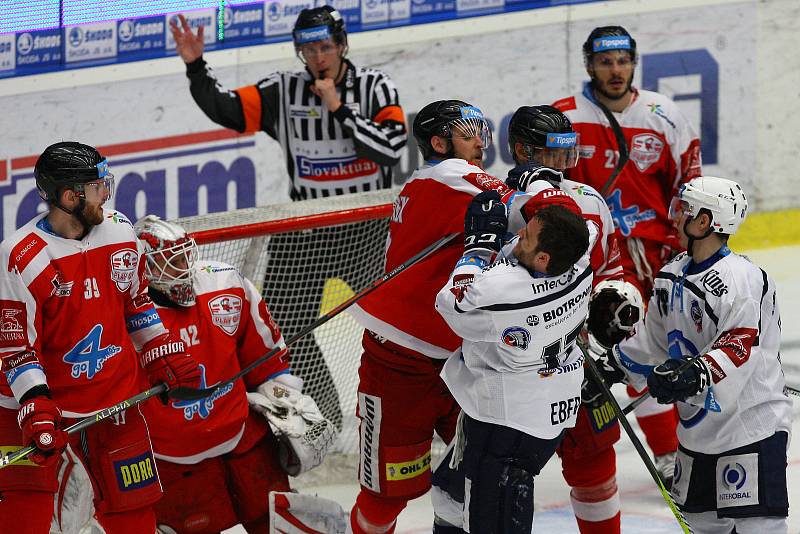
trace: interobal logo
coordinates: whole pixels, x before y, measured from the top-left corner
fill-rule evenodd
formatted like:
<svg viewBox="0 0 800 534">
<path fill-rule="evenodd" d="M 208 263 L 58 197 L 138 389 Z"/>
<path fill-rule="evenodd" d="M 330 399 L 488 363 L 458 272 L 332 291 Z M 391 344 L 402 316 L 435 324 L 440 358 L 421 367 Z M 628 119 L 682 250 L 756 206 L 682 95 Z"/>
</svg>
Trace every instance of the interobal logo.
<svg viewBox="0 0 800 534">
<path fill-rule="evenodd" d="M 737 462 L 732 464 L 728 464 L 724 467 L 722 476 L 723 478 L 723 482 L 730 492 L 741 490 L 746 481 L 747 475 L 746 469 L 739 463 Z"/>
</svg>

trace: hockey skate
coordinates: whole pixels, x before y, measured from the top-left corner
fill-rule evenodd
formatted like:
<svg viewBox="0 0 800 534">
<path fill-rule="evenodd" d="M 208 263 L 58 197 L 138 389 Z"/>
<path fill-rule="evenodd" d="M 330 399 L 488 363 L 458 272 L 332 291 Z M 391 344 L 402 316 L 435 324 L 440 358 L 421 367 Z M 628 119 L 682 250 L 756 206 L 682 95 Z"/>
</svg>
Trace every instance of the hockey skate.
<svg viewBox="0 0 800 534">
<path fill-rule="evenodd" d="M 665 489 L 669 491 L 672 485 L 674 476 L 676 452 L 674 451 L 661 455 L 655 456 L 654 461 L 655 466 L 663 482 Z"/>
</svg>

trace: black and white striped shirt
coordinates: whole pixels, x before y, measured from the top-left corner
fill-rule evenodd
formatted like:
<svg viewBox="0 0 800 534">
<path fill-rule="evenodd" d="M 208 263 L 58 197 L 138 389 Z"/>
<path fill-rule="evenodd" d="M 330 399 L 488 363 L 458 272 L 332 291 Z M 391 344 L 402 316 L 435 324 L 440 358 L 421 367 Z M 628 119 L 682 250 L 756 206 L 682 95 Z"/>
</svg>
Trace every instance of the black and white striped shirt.
<svg viewBox="0 0 800 534">
<path fill-rule="evenodd" d="M 373 190 L 391 186 L 391 169 L 399 160 L 407 140 L 404 115 L 399 103 L 395 85 L 385 73 L 375 69 L 357 68 L 344 59 L 346 71 L 337 88 L 342 105 L 334 114 L 330 112 L 319 97 L 310 90 L 314 80 L 308 71 L 274 73 L 256 84 L 226 92 L 217 81 L 210 67 L 201 58 L 186 66 L 191 92 L 195 100 L 208 117 L 220 125 L 242 132 L 264 131 L 281 144 L 286 160 L 287 169 L 292 181 L 290 194 L 293 199 L 317 198 Z"/>
</svg>

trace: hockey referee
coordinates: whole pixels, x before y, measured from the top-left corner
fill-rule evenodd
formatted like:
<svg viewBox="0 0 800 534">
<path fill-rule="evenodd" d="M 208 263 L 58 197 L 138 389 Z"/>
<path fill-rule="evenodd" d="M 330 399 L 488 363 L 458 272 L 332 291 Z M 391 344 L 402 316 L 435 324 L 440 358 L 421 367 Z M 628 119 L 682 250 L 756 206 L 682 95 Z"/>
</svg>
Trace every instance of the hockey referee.
<svg viewBox="0 0 800 534">
<path fill-rule="evenodd" d="M 371 191 L 392 186 L 392 167 L 399 161 L 407 140 L 404 114 L 394 84 L 386 74 L 376 69 L 358 68 L 347 59 L 348 43 L 343 17 L 332 6 L 301 10 L 292 33 L 296 54 L 306 67 L 303 71 L 273 73 L 257 83 L 231 91 L 224 90 L 203 58 L 203 26 L 194 34 L 182 14 L 171 26 L 178 54 L 186 64 L 191 94 L 204 113 L 216 123 L 240 132 L 264 131 L 281 144 L 290 180 L 289 194 L 293 200 L 329 197 L 343 194 Z M 343 268 L 353 253 L 370 256 L 366 261 L 379 274 L 383 264 L 383 247 L 361 245 L 354 251 L 347 248 L 361 241 L 372 221 L 345 226 L 272 236 L 268 245 L 269 262 L 264 287 L 265 300 L 287 339 L 317 317 L 325 281 L 337 276 L 357 290 L 371 279 L 373 270 L 356 279 Z M 312 373 L 310 367 L 324 361 L 313 336 L 307 336 L 292 347 L 292 367 L 305 381 L 307 389 L 329 419 L 340 427 L 341 417 L 337 395 L 328 370 Z M 297 254 L 295 250 L 312 250 L 338 253 L 336 259 L 329 254 L 313 263 Z M 307 288 L 306 298 L 300 303 L 295 288 Z"/>
</svg>

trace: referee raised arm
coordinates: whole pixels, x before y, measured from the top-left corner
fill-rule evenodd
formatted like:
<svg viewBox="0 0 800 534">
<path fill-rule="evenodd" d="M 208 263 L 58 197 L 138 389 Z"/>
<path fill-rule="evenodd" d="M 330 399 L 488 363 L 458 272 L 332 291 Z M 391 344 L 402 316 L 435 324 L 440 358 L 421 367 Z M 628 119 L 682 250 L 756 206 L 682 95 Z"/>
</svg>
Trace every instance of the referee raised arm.
<svg viewBox="0 0 800 534">
<path fill-rule="evenodd" d="M 297 55 L 307 68 L 294 72 L 275 72 L 257 83 L 231 91 L 224 90 L 203 58 L 203 26 L 194 34 L 182 14 L 171 27 L 178 54 L 186 64 L 191 93 L 195 101 L 209 118 L 220 125 L 242 132 L 263 131 L 281 144 L 290 181 L 288 190 L 293 200 L 327 197 L 391 187 L 392 167 L 399 161 L 407 141 L 405 120 L 394 83 L 380 70 L 356 67 L 345 57 L 349 48 L 343 17 L 332 7 L 327 5 L 301 11 L 293 29 L 293 40 Z M 366 245 L 366 236 L 374 232 L 374 220 L 354 224 L 272 236 L 267 245 L 268 261 L 263 293 L 274 318 L 287 340 L 318 316 L 325 282 L 332 278 L 341 278 L 357 291 L 383 268 L 383 247 Z M 294 372 L 305 380 L 305 389 L 317 402 L 326 417 L 341 428 L 341 411 L 335 386 L 313 336 L 306 336 L 291 348 L 291 361 Z M 351 259 L 355 253 L 368 268 L 353 272 Z M 320 251 L 312 258 L 296 252 L 303 250 Z"/>
</svg>

